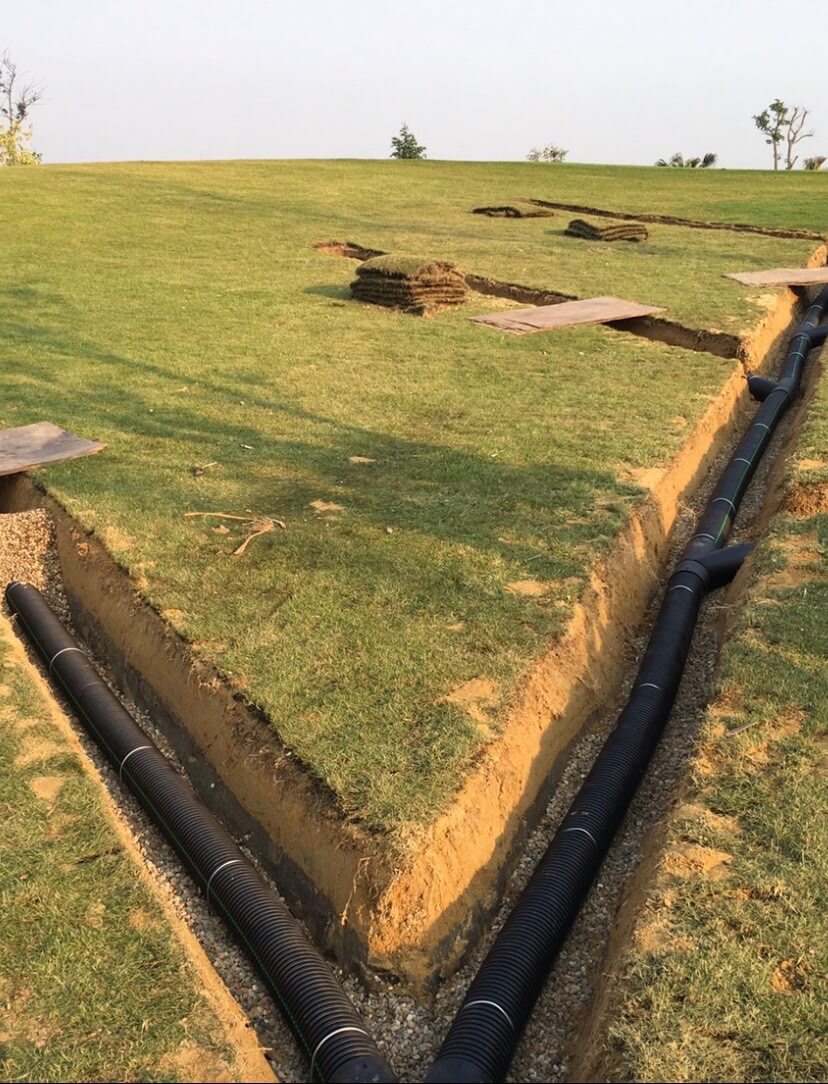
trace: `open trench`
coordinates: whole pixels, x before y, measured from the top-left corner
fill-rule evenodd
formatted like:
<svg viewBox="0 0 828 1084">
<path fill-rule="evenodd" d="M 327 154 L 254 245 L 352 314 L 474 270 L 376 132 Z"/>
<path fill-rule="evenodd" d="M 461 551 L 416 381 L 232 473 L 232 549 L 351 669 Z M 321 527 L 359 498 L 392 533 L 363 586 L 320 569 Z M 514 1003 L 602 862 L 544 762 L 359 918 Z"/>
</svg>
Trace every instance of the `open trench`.
<svg viewBox="0 0 828 1084">
<path fill-rule="evenodd" d="M 591 1008 L 600 989 L 614 930 L 627 924 L 627 912 L 635 912 L 642 888 L 658 855 L 659 825 L 677 802 L 707 704 L 712 697 L 718 659 L 731 610 L 740 604 L 741 587 L 750 572 L 747 567 L 728 589 L 710 594 L 703 604 L 677 700 L 660 743 L 588 897 L 547 980 L 505 1079 L 512 1082 L 565 1080 L 579 1041 L 588 1029 Z M 407 998 L 389 1002 L 387 996 L 362 997 L 365 1015 L 376 1034 L 393 1034 L 395 1026 L 405 1034 L 393 1049 L 392 1062 L 404 1081 L 422 1080 L 471 981 L 579 789 L 629 693 L 642 651 L 649 637 L 668 575 L 683 549 L 725 463 L 734 449 L 755 406 L 749 404 L 737 419 L 730 437 L 718 454 L 704 483 L 681 507 L 661 579 L 644 620 L 627 643 L 628 671 L 614 698 L 572 746 L 555 789 L 508 882 L 498 913 L 461 970 L 441 986 L 432 1005 L 424 1007 Z M 757 541 L 775 501 L 776 482 L 819 374 L 815 363 L 805 381 L 804 394 L 780 425 L 744 499 L 730 541 Z"/>
<path fill-rule="evenodd" d="M 724 358 L 745 358 L 744 344 L 739 336 L 720 331 L 690 328 L 669 319 L 653 315 L 608 322 L 605 325 L 615 330 L 686 349 L 708 353 Z M 468 286 L 479 294 L 518 302 L 530 306 L 543 306 L 578 300 L 577 295 L 495 279 L 464 270 L 464 277 Z M 351 241 L 331 241 L 316 243 L 315 249 L 326 254 L 362 261 L 386 254 L 383 250 L 371 249 Z M 828 256 L 824 245 L 814 251 L 808 266 L 822 266 Z"/>
<path fill-rule="evenodd" d="M 738 583 L 727 593 L 712 594 L 704 605 L 682 686 L 667 730 L 587 902 L 551 974 L 510 1069 L 509 1081 L 565 1079 L 572 1050 L 598 986 L 608 941 L 628 881 L 653 830 L 675 799 L 712 685 L 721 639 L 722 619 L 735 600 Z M 501 908 L 460 971 L 444 983 L 430 1003 L 419 1002 L 382 975 L 369 976 L 366 984 L 339 972 L 343 982 L 381 1048 L 404 1082 L 422 1079 L 476 969 L 579 786 L 616 715 L 634 675 L 635 661 L 648 635 L 656 603 L 628 645 L 629 673 L 614 702 L 573 744 L 550 801 L 503 893 Z M 307 1080 L 308 1067 L 256 974 L 180 866 L 179 860 L 134 800 L 118 783 L 117 776 L 83 731 L 81 739 L 105 781 L 146 858 L 175 907 L 202 942 L 222 978 L 240 1002 L 281 1080 Z M 4 579 L 38 580 L 63 618 L 68 616 L 47 513 L 36 511 L 0 516 L 0 546 Z M 763 459 L 733 530 L 735 540 L 754 539 L 761 527 L 761 507 L 770 477 L 804 405 L 800 398 L 785 419 Z M 730 435 L 702 486 L 682 505 L 664 567 L 665 576 L 686 540 L 718 474 L 718 468 L 738 440 L 752 406 L 746 405 L 731 424 Z M 146 713 L 127 702 L 127 706 L 175 763 L 173 750 Z M 813 365 L 806 374 L 806 397 L 815 377 Z"/>
<path fill-rule="evenodd" d="M 522 197 L 520 202 L 539 207 L 620 220 L 681 226 L 686 228 L 754 234 L 759 236 L 824 241 L 824 235 L 813 231 L 772 227 L 765 227 L 741 223 L 716 222 L 707 220 L 698 220 L 659 214 L 626 212 L 562 202 Z"/>
</svg>

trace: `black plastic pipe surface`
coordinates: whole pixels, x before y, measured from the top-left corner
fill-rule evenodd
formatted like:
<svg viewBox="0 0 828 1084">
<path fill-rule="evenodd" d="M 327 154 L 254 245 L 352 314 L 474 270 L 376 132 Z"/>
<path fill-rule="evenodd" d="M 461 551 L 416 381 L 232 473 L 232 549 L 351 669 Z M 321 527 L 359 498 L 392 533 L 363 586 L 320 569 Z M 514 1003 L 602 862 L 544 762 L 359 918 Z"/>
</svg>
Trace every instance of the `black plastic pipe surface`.
<svg viewBox="0 0 828 1084">
<path fill-rule="evenodd" d="M 752 423 L 727 464 L 677 568 L 670 577 L 656 623 L 628 701 L 532 877 L 480 967 L 426 1079 L 428 1084 L 493 1083 L 504 1080 L 511 1057 L 549 970 L 589 890 L 667 722 L 678 689 L 701 603 L 706 593 L 730 581 L 740 566 L 750 546 L 723 547 L 740 503 L 773 432 L 797 390 L 809 349 L 828 337 L 828 329 L 818 326 L 828 308 L 828 287 L 811 305 L 793 337 L 778 380 L 755 383 L 754 396 L 762 401 Z"/>
<path fill-rule="evenodd" d="M 324 960 L 306 938 L 294 918 L 232 840 L 110 690 L 36 588 L 19 582 L 8 585 L 5 596 L 21 627 L 46 664 L 50 677 L 61 686 L 87 729 L 182 858 L 205 893 L 208 905 L 222 916 L 247 951 L 295 1033 L 309 1061 L 311 1078 L 341 1084 L 396 1082 L 396 1076 L 388 1068 L 364 1024 Z"/>
</svg>

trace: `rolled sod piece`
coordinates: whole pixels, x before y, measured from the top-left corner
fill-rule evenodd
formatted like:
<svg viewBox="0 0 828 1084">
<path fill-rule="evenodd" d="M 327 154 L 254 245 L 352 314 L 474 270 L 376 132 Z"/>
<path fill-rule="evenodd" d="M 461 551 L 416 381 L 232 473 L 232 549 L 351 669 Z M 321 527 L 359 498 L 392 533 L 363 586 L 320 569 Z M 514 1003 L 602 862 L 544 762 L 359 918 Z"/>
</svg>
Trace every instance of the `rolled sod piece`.
<svg viewBox="0 0 828 1084">
<path fill-rule="evenodd" d="M 467 287 L 464 278 L 453 263 L 405 255 L 386 255 L 367 260 L 357 268 L 357 278 L 351 285 L 352 296 L 358 300 L 412 312 L 423 312 L 435 307 L 461 304 L 466 299 Z"/>
<path fill-rule="evenodd" d="M 582 219 L 573 219 L 564 232 L 568 235 L 592 241 L 602 241 L 606 242 L 623 241 L 637 242 L 647 240 L 648 232 L 644 225 L 634 222 L 615 223 L 607 226 L 600 226 Z"/>
</svg>

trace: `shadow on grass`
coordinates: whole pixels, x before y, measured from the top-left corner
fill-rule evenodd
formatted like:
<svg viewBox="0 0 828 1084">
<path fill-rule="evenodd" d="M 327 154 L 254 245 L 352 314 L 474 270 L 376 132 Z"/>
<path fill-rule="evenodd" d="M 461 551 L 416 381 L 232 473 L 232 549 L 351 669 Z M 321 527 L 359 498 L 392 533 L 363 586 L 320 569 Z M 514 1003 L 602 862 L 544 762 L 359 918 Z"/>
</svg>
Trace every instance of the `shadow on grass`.
<svg viewBox="0 0 828 1084">
<path fill-rule="evenodd" d="M 37 343 L 48 355 L 22 374 L 22 389 L 48 417 L 110 443 L 108 461 L 81 467 L 84 500 L 111 505 L 113 486 L 139 491 L 135 501 L 150 509 L 154 500 L 177 510 L 215 510 L 209 484 L 220 476 L 223 502 L 229 485 L 236 485 L 239 506 L 220 510 L 309 519 L 311 501 L 322 500 L 343 505 L 345 510 L 306 559 L 340 564 L 357 524 L 368 524 L 382 532 L 401 530 L 497 557 L 512 567 L 524 564 L 534 580 L 582 576 L 590 558 L 608 544 L 625 517 L 624 501 L 637 491 L 619 486 L 612 471 L 574 469 L 551 463 L 516 465 L 446 444 L 406 439 L 313 412 L 291 402 L 282 390 L 273 398 L 262 395 L 261 374 L 239 370 L 230 381 L 207 368 L 201 374 L 185 376 L 150 361 L 102 350 L 91 342 L 62 335 L 57 329 L 4 319 L 2 336 L 11 342 Z M 60 311 L 61 297 L 23 288 L 0 293 L 0 307 L 36 304 L 49 316 Z M 223 404 L 236 407 L 241 396 L 249 406 L 266 412 L 267 425 L 230 422 Z M 65 360 L 89 362 L 88 378 L 80 388 L 76 379 L 60 380 L 58 365 Z M 195 483 L 192 467 L 217 460 L 219 473 Z M 192 406 L 179 387 L 182 381 L 211 397 Z M 339 298 L 348 287 L 314 287 L 308 291 Z M 154 494 L 142 489 L 142 479 L 156 488 Z M 112 432 L 130 437 L 121 446 Z M 170 440 L 169 457 L 165 459 L 164 440 Z M 273 539 L 256 547 L 265 553 Z M 374 462 L 353 463 L 355 455 Z"/>
<path fill-rule="evenodd" d="M 350 284 L 318 285 L 304 288 L 302 293 L 318 296 L 350 301 L 351 299 Z"/>
</svg>

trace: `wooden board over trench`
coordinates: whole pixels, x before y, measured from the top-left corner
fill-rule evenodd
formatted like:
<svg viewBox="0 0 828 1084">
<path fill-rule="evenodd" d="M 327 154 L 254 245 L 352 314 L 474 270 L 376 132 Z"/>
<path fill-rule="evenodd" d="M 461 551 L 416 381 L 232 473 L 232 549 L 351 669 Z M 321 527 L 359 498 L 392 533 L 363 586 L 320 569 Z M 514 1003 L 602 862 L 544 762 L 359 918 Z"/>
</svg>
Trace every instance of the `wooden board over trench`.
<svg viewBox="0 0 828 1084">
<path fill-rule="evenodd" d="M 32 468 L 95 454 L 105 448 L 104 444 L 84 439 L 66 431 L 49 422 L 42 421 L 28 425 L 0 431 L 0 476 L 20 473 Z"/>
<path fill-rule="evenodd" d="M 732 279 L 744 285 L 751 286 L 819 285 L 828 284 L 828 267 L 818 267 L 816 268 L 779 268 L 745 272 L 725 273 L 724 277 Z"/>
<path fill-rule="evenodd" d="M 604 296 L 524 309 L 511 309 L 488 315 L 471 317 L 471 321 L 516 334 L 524 334 L 586 324 L 615 322 L 649 315 L 663 311 L 663 309 L 613 297 Z"/>
</svg>

